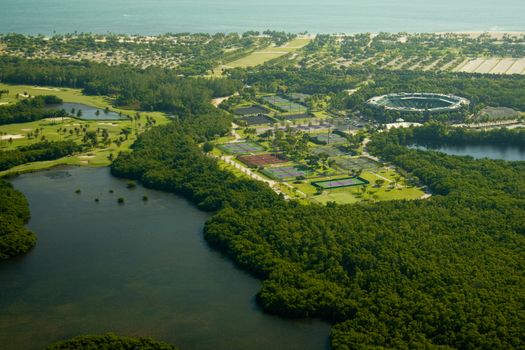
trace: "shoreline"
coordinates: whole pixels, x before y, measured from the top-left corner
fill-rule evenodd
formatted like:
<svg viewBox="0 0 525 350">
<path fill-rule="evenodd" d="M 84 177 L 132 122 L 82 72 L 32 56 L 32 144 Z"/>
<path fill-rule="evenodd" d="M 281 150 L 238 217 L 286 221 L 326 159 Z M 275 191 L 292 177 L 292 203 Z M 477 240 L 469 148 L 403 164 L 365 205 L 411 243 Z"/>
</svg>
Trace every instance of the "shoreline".
<svg viewBox="0 0 525 350">
<path fill-rule="evenodd" d="M 448 31 L 397 31 L 375 32 L 360 31 L 354 32 L 324 32 L 308 33 L 307 31 L 297 32 L 293 32 L 283 31 L 288 34 L 295 34 L 299 38 L 312 39 L 319 35 L 327 35 L 339 37 L 342 36 L 350 36 L 364 34 L 369 34 L 376 37 L 379 33 L 417 35 L 431 35 L 429 34 L 440 35 L 452 34 L 459 35 L 468 35 L 475 38 L 483 34 L 489 34 L 494 37 L 498 38 L 506 34 L 513 36 L 525 36 L 525 29 L 521 30 L 470 30 Z M 0 32 L 0 37 L 14 34 L 18 34 L 27 37 L 37 37 L 42 35 L 44 40 L 48 40 L 54 36 L 69 36 L 76 37 L 86 35 L 103 38 L 108 37 L 118 37 L 134 39 L 142 39 L 153 40 L 156 38 L 168 36 L 174 36 L 185 33 L 192 35 L 203 34 L 200 32 L 175 32 L 173 33 L 167 32 L 155 34 L 140 34 L 120 33 L 72 32 L 57 32 L 52 35 L 37 33 L 30 33 L 32 34 L 13 32 Z M 242 34 L 247 31 L 231 32 L 226 32 L 218 31 L 206 33 L 210 35 L 219 34 Z"/>
<path fill-rule="evenodd" d="M 37 164 L 42 166 L 34 166 L 36 162 L 32 163 L 28 163 L 11 168 L 0 172 L 0 179 L 7 179 L 16 177 L 24 174 L 33 173 L 44 171 L 48 171 L 60 167 L 76 167 L 97 168 L 110 167 L 112 163 L 104 164 L 80 163 L 68 163 L 67 161 L 61 162 L 57 160 L 50 161 L 37 162 L 45 164 Z M 29 167 L 26 169 L 14 169 L 19 167 L 23 167 L 25 166 Z M 65 157 L 60 159 L 59 160 L 65 160 L 69 157 Z"/>
</svg>

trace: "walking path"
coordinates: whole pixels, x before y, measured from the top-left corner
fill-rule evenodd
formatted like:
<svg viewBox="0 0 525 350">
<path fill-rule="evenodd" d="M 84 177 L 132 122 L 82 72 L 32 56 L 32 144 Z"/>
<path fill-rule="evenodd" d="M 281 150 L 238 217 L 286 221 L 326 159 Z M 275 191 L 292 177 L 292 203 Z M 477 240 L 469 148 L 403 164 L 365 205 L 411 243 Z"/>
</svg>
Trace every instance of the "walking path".
<svg viewBox="0 0 525 350">
<path fill-rule="evenodd" d="M 370 171 L 370 173 L 381 179 L 382 179 L 389 183 L 392 183 L 393 181 L 381 175 L 374 172 Z"/>
<path fill-rule="evenodd" d="M 239 170 L 243 173 L 256 180 L 263 182 L 267 184 L 278 194 L 282 194 L 285 200 L 290 200 L 290 197 L 279 189 L 279 183 L 275 181 L 264 178 L 256 173 L 250 169 L 241 165 L 233 160 L 233 156 L 220 156 L 210 155 L 213 157 L 221 160 L 227 164 L 230 165 Z"/>
<path fill-rule="evenodd" d="M 234 140 L 229 142 L 230 143 L 236 142 L 240 142 L 242 138 L 237 132 L 238 125 L 232 122 L 232 126 L 231 130 L 232 135 L 234 138 Z"/>
<path fill-rule="evenodd" d="M 366 157 L 377 162 L 380 162 L 379 158 L 371 155 L 368 151 L 367 148 L 367 144 L 371 141 L 370 138 L 365 138 L 362 143 L 363 147 L 362 156 L 365 157 Z"/>
</svg>

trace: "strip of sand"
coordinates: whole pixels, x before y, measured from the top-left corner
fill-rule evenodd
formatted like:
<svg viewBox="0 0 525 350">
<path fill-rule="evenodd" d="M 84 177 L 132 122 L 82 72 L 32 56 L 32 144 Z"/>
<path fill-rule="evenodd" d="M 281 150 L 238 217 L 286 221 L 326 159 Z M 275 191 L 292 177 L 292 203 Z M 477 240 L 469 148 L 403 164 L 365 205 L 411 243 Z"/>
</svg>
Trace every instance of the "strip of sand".
<svg viewBox="0 0 525 350">
<path fill-rule="evenodd" d="M 4 135 L 0 136 L 0 139 L 3 140 L 7 140 L 11 139 L 15 140 L 16 139 L 20 139 L 25 138 L 25 136 L 20 134 L 6 134 L 8 135 Z"/>
</svg>

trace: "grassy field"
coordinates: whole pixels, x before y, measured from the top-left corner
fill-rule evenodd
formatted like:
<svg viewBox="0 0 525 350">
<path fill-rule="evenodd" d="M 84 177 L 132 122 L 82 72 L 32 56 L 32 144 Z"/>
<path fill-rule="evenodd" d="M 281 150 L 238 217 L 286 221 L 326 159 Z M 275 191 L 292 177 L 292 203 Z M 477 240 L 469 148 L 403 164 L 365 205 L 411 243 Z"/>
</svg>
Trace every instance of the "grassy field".
<svg viewBox="0 0 525 350">
<path fill-rule="evenodd" d="M 310 201 L 324 204 L 331 201 L 341 204 L 347 204 L 354 203 L 365 200 L 379 201 L 398 200 L 412 200 L 421 198 L 426 193 L 421 189 L 416 187 L 408 186 L 403 178 L 394 169 L 383 169 L 377 172 L 364 171 L 360 176 L 371 183 L 366 186 L 347 187 L 328 190 L 323 191 L 322 194 L 316 194 L 316 189 L 309 181 L 299 184 L 289 183 L 299 191 L 307 195 Z M 314 180 L 319 181 L 340 178 L 345 176 L 338 175 Z M 374 186 L 375 182 L 379 179 L 386 181 L 379 187 Z M 367 190 L 363 192 L 363 187 Z"/>
<path fill-rule="evenodd" d="M 303 47 L 309 43 L 310 39 L 304 39 L 295 39 L 280 47 L 266 47 L 251 53 L 250 55 L 246 56 L 232 62 L 227 63 L 224 68 L 235 68 L 239 67 L 243 68 L 262 64 L 268 61 L 285 55 L 293 52 Z"/>
<path fill-rule="evenodd" d="M 117 156 L 119 152 L 128 150 L 131 145 L 136 139 L 137 135 L 145 130 L 146 116 L 153 117 L 157 125 L 166 124 L 170 120 L 159 112 L 145 113 L 141 112 L 141 119 L 136 123 L 128 120 L 114 121 L 87 121 L 70 118 L 54 120 L 45 119 L 33 122 L 4 125 L 0 125 L 0 133 L 4 136 L 4 140 L 0 140 L 0 150 L 6 150 L 39 142 L 43 137 L 49 141 L 60 141 L 71 140 L 81 144 L 83 136 L 82 131 L 77 134 L 76 130 L 84 128 L 90 131 L 106 129 L 112 142 L 107 145 L 101 145 L 82 153 L 52 161 L 35 162 L 22 165 L 0 172 L 0 176 L 22 172 L 26 172 L 44 169 L 63 164 L 69 165 L 106 166 L 110 164 L 109 155 Z M 117 109 L 111 107 L 109 98 L 98 96 L 84 96 L 79 89 L 58 89 L 29 86 L 0 84 L 0 89 L 9 90 L 9 94 L 3 96 L 0 102 L 9 103 L 16 102 L 16 94 L 26 92 L 32 96 L 50 94 L 58 96 L 66 102 L 73 102 L 98 107 L 102 109 L 109 107 L 113 111 L 133 115 L 135 111 Z M 38 138 L 29 139 L 28 134 L 33 133 L 38 129 L 39 133 Z M 125 128 L 131 131 L 126 139 L 122 133 Z M 21 138 L 9 137 L 11 135 L 23 136 Z M 113 142 L 122 139 L 122 143 Z"/>
<path fill-rule="evenodd" d="M 94 131 L 97 129 L 107 129 L 110 140 L 120 139 L 122 130 L 126 128 L 137 130 L 133 128 L 131 121 L 107 122 L 100 122 L 92 121 L 86 122 L 73 119 L 66 119 L 62 121 L 43 120 L 29 123 L 13 124 L 0 126 L 0 132 L 10 135 L 23 135 L 25 138 L 13 139 L 11 143 L 7 140 L 0 141 L 0 150 L 6 150 L 39 142 L 43 136 L 50 141 L 71 140 L 77 143 L 82 143 L 83 134 L 70 133 L 68 131 L 85 127 L 89 130 Z M 23 172 L 47 168 L 59 164 L 89 165 L 92 166 L 105 166 L 110 164 L 108 157 L 112 153 L 114 157 L 121 151 L 126 151 L 136 138 L 136 135 L 133 133 L 118 146 L 114 141 L 110 145 L 97 147 L 89 150 L 84 153 L 47 162 L 40 162 L 30 163 L 16 167 L 0 173 L 0 176 L 8 173 L 17 172 Z M 40 130 L 38 139 L 28 139 L 27 134 L 36 130 Z M 66 132 L 57 132 L 59 128 L 67 130 Z"/>
</svg>

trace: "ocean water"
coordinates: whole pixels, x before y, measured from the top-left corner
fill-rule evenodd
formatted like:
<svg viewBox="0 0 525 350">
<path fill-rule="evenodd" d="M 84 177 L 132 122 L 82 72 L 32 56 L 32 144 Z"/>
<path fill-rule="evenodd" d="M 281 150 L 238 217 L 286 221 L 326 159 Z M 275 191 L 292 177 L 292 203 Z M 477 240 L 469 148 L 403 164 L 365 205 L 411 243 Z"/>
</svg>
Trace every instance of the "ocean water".
<svg viewBox="0 0 525 350">
<path fill-rule="evenodd" d="M 525 31 L 525 0 L 344 0 L 189 0 L 22 0 L 0 0 L 0 33 L 14 32 L 28 34 L 70 33 L 75 31 L 99 33 L 156 34 L 170 32 L 242 32 L 248 30 L 272 29 L 293 32 L 325 33 L 394 32 L 493 31 Z"/>
</svg>

